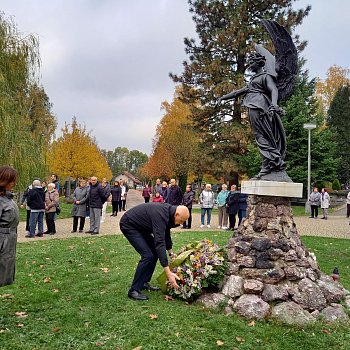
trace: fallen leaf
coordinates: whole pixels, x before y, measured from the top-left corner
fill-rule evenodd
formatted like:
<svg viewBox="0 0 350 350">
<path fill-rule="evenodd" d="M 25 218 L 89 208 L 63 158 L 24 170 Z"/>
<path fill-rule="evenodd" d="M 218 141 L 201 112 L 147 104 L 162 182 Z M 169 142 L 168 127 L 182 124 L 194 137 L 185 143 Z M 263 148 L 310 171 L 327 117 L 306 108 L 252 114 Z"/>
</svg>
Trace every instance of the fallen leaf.
<svg viewBox="0 0 350 350">
<path fill-rule="evenodd" d="M 224 342 L 220 340 L 217 340 L 216 343 L 219 347 L 220 346 L 224 345 Z"/>
<path fill-rule="evenodd" d="M 236 340 L 241 343 L 245 341 L 244 338 L 243 338 L 239 336 L 238 337 L 237 335 Z"/>
<path fill-rule="evenodd" d="M 180 335 L 179 331 L 178 333 L 177 331 L 175 334 L 176 337 L 179 337 Z"/>
<path fill-rule="evenodd" d="M 157 319 L 158 317 L 159 316 L 155 314 L 151 314 L 150 313 L 149 318 L 153 319 Z"/>
<path fill-rule="evenodd" d="M 16 325 L 19 329 L 20 328 L 25 327 L 23 326 L 25 325 L 20 323 Z"/>
<path fill-rule="evenodd" d="M 60 330 L 60 328 L 59 327 L 55 327 L 51 330 L 54 332 L 59 332 Z"/>
<path fill-rule="evenodd" d="M 142 348 L 142 346 L 139 346 L 133 349 L 131 350 L 141 350 Z"/>
<path fill-rule="evenodd" d="M 46 278 L 45 276 L 44 283 L 51 283 L 51 279 L 48 275 Z"/>
<path fill-rule="evenodd" d="M 255 326 L 255 322 L 253 319 L 252 321 L 248 323 L 249 328 L 250 327 L 254 327 Z"/>
<path fill-rule="evenodd" d="M 95 345 L 98 346 L 102 346 L 105 344 L 101 342 L 96 342 Z"/>
<path fill-rule="evenodd" d="M 106 273 L 110 272 L 109 271 L 109 269 L 107 268 L 101 268 L 99 269 Z"/>
<path fill-rule="evenodd" d="M 51 290 L 55 293 L 58 293 L 59 291 L 59 289 L 55 288 Z"/>
<path fill-rule="evenodd" d="M 7 294 L 9 293 L 5 294 L 2 294 L 0 297 L 5 299 L 9 299 L 14 298 L 14 295 L 12 294 Z"/>
<path fill-rule="evenodd" d="M 332 332 L 328 331 L 330 330 L 324 329 L 321 331 L 325 334 L 329 334 Z"/>
<path fill-rule="evenodd" d="M 24 312 L 16 312 L 15 315 L 16 317 L 21 318 L 25 318 L 29 315 L 27 313 L 23 311 Z"/>
<path fill-rule="evenodd" d="M 172 296 L 168 295 L 165 295 L 164 298 L 166 301 L 170 301 L 174 300 Z"/>
</svg>

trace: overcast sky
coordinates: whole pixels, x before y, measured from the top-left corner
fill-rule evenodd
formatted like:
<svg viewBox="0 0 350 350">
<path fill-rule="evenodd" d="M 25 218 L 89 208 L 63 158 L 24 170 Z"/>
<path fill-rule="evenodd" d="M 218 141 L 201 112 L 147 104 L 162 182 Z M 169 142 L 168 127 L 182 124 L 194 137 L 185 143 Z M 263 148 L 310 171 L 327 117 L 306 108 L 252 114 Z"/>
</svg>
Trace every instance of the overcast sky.
<svg viewBox="0 0 350 350">
<path fill-rule="evenodd" d="M 189 13 L 187 0 L 1 0 L 1 10 L 7 15 L 13 15 L 20 32 L 25 34 L 34 33 L 39 37 L 42 64 L 41 81 L 49 97 L 60 128 L 74 116 L 89 129 L 101 148 L 112 150 L 116 147 L 121 146 L 150 153 L 155 129 L 162 116 L 160 105 L 162 101 L 172 99 L 175 86 L 168 76 L 169 72 L 182 73 L 182 61 L 186 58 L 184 51 L 183 37 L 195 37 L 194 24 Z M 300 8 L 308 4 L 312 5 L 311 13 L 297 30 L 301 37 L 309 42 L 304 54 L 311 77 L 317 76 L 324 78 L 329 67 L 334 64 L 350 68 L 349 29 L 350 0 L 301 0 L 296 2 L 295 7 Z"/>
</svg>

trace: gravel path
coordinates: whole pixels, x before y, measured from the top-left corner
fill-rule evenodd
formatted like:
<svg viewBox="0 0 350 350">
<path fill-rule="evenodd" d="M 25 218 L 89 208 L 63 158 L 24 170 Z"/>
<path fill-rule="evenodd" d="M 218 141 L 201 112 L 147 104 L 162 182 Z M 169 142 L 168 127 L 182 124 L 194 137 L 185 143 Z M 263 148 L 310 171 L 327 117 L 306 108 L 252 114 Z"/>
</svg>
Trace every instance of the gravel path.
<svg viewBox="0 0 350 350">
<path fill-rule="evenodd" d="M 339 238 L 345 238 L 350 239 L 350 230 L 349 219 L 346 218 L 343 210 L 337 210 L 332 213 L 327 220 L 317 219 L 311 219 L 307 217 L 295 217 L 295 222 L 300 235 L 317 236 Z M 83 233 L 71 233 L 72 227 L 72 219 L 60 219 L 56 220 L 56 228 L 57 234 L 53 236 L 46 235 L 42 238 L 29 239 L 25 237 L 25 222 L 20 222 L 18 229 L 18 242 L 22 242 L 55 239 L 59 239 L 73 237 L 86 237 L 90 235 Z M 101 235 L 121 234 L 119 227 L 119 221 L 124 212 L 120 212 L 117 217 L 112 217 L 107 213 L 105 223 L 101 223 L 100 234 Z M 130 189 L 128 193 L 127 209 L 144 202 L 140 192 L 135 190 Z M 200 214 L 193 214 L 193 222 L 192 231 L 204 231 L 199 228 L 200 222 Z M 219 232 L 216 228 L 218 224 L 218 219 L 216 214 L 212 215 L 211 228 L 210 230 L 216 230 Z M 87 218 L 85 225 L 85 230 L 89 230 L 89 221 Z M 173 231 L 182 231 L 178 228 Z M 207 227 L 204 230 L 209 230 Z"/>
</svg>

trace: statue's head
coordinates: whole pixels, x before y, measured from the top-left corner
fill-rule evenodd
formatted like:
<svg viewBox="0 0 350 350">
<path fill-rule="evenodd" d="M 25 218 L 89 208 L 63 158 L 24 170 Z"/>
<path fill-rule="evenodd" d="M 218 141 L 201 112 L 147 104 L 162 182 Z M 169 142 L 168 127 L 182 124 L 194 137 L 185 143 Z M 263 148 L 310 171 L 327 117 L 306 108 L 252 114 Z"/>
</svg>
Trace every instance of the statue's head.
<svg viewBox="0 0 350 350">
<path fill-rule="evenodd" d="M 266 60 L 265 56 L 264 56 L 257 52 L 254 52 L 250 54 L 248 58 L 248 68 L 254 72 L 258 69 L 264 67 L 265 65 Z"/>
</svg>

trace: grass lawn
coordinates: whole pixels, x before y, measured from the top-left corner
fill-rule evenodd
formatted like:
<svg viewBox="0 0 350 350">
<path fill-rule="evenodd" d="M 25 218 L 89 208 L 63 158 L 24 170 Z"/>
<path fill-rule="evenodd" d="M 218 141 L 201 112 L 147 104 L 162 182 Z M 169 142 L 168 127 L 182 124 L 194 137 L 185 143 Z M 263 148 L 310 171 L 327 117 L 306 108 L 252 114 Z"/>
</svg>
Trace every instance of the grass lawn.
<svg viewBox="0 0 350 350">
<path fill-rule="evenodd" d="M 350 349 L 350 334 L 347 325 L 335 325 L 319 324 L 305 329 L 280 325 L 270 321 L 252 323 L 236 315 L 226 316 L 219 312 L 206 310 L 195 304 L 187 304 L 181 301 L 166 301 L 160 292 L 153 293 L 149 292 L 150 300 L 146 302 L 135 302 L 126 297 L 138 256 L 122 235 L 92 238 L 88 237 L 59 240 L 39 241 L 18 244 L 16 284 L 0 288 L 0 349 L 6 350 L 37 349 L 119 349 L 251 349 L 257 350 L 280 349 L 286 350 L 333 349 Z M 342 281 L 346 288 L 350 289 L 350 240 L 303 237 L 304 244 L 315 252 L 324 272 L 330 273 L 335 266 L 339 267 Z M 231 234 L 230 232 L 186 232 L 173 235 L 175 250 L 193 240 L 198 240 L 206 237 L 224 246 Z M 158 265 L 153 282 L 162 270 Z"/>
</svg>

